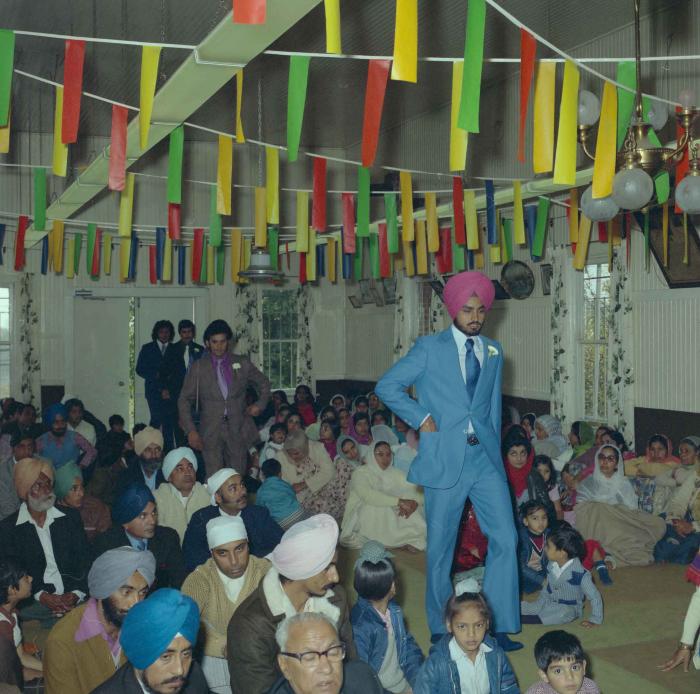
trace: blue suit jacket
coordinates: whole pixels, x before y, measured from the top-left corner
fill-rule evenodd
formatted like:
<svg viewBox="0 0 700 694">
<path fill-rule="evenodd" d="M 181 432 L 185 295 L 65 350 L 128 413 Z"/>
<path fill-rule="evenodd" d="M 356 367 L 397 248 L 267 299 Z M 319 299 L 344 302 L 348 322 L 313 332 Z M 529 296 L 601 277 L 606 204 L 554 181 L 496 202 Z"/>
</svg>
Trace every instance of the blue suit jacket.
<svg viewBox="0 0 700 694">
<path fill-rule="evenodd" d="M 419 338 L 406 356 L 385 373 L 376 386 L 376 391 L 381 400 L 412 427 L 417 430 L 427 415 L 431 414 L 438 428 L 437 432 L 420 434 L 419 451 L 410 468 L 408 480 L 416 484 L 431 488 L 448 489 L 456 484 L 466 460 L 467 444 L 467 429 L 470 419 L 475 433 L 496 470 L 505 478 L 500 449 L 501 411 L 501 391 L 503 356 L 501 344 L 483 336 L 484 356 L 474 398 L 470 402 L 460 368 L 458 350 L 450 328 L 438 334 Z M 410 398 L 406 391 L 412 385 L 416 386 L 417 401 Z"/>
<path fill-rule="evenodd" d="M 152 341 L 143 345 L 140 350 L 137 360 L 135 372 L 145 380 L 145 394 L 146 398 L 160 398 L 160 389 L 158 381 L 160 370 L 163 364 L 164 358 L 156 341 Z M 165 354 L 172 349 L 172 342 L 166 346 Z"/>
</svg>

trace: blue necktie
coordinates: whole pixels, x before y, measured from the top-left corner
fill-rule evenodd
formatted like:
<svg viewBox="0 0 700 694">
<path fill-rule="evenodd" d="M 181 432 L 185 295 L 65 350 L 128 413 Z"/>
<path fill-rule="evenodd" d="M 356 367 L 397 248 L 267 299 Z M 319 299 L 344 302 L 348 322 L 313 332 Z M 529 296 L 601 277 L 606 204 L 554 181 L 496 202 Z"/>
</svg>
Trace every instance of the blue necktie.
<svg viewBox="0 0 700 694">
<path fill-rule="evenodd" d="M 481 368 L 479 361 L 474 351 L 474 341 L 471 337 L 466 340 L 465 368 L 466 380 L 466 385 L 467 391 L 470 401 L 472 401 L 475 393 Z"/>
<path fill-rule="evenodd" d="M 137 539 L 136 542 L 136 549 L 140 551 L 145 551 L 147 548 L 147 544 L 145 540 L 143 539 Z"/>
</svg>

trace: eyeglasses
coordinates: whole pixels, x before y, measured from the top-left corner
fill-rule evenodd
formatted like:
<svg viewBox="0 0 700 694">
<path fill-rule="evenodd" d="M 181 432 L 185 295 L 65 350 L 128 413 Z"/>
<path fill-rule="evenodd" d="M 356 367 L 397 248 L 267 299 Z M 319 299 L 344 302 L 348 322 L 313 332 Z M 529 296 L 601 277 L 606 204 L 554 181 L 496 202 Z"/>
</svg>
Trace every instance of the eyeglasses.
<svg viewBox="0 0 700 694">
<path fill-rule="evenodd" d="M 613 454 L 611 455 L 600 455 L 598 456 L 599 460 L 610 462 L 617 462 L 618 460 L 617 456 Z"/>
<path fill-rule="evenodd" d="M 323 652 L 312 651 L 308 651 L 301 653 L 281 652 L 280 655 L 297 659 L 305 667 L 313 668 L 319 665 L 321 657 L 325 656 L 329 662 L 340 662 L 345 658 L 346 648 L 344 644 L 341 644 L 332 646 Z"/>
</svg>

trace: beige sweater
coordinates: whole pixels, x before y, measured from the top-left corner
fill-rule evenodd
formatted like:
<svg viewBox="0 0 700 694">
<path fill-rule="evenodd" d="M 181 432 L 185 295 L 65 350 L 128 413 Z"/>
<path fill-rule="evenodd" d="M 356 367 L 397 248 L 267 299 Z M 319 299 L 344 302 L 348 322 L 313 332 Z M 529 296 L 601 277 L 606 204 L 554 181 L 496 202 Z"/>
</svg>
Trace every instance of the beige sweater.
<svg viewBox="0 0 700 694">
<path fill-rule="evenodd" d="M 154 494 L 156 500 L 158 512 L 158 524 L 176 530 L 179 536 L 180 544 L 182 544 L 187 526 L 193 514 L 197 511 L 211 504 L 211 496 L 205 487 L 197 481 L 184 506 L 174 487 L 169 483 L 161 484 L 156 490 Z"/>
</svg>

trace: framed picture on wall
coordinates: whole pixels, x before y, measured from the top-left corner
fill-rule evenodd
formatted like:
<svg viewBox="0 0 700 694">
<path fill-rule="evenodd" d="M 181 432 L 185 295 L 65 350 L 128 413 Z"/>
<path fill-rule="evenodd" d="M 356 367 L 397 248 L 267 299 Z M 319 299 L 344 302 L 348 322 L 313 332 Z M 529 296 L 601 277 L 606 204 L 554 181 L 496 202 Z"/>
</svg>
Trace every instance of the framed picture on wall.
<svg viewBox="0 0 700 694">
<path fill-rule="evenodd" d="M 551 281 L 553 272 L 553 268 L 551 264 L 544 264 L 540 266 L 541 278 L 542 292 L 545 296 L 551 294 Z"/>
</svg>

